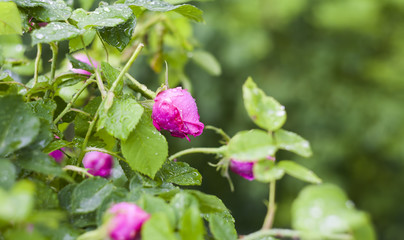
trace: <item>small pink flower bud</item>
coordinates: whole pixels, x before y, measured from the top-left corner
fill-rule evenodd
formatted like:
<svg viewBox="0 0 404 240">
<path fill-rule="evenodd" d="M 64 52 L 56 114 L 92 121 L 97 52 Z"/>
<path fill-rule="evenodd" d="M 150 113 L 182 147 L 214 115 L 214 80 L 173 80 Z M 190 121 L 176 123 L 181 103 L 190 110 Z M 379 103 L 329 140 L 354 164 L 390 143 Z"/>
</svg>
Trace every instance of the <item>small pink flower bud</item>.
<svg viewBox="0 0 404 240">
<path fill-rule="evenodd" d="M 253 168 L 255 164 L 257 161 L 240 161 L 232 159 L 230 161 L 230 170 L 244 178 L 250 181 L 254 180 L 255 179 L 253 171 Z M 270 160 L 275 161 L 275 158 L 271 156 L 268 156 L 267 159 Z"/>
<path fill-rule="evenodd" d="M 201 135 L 205 125 L 199 121 L 200 117 L 196 105 L 195 100 L 188 91 L 181 88 L 181 86 L 173 89 L 168 89 L 159 93 L 154 100 L 155 102 L 152 112 L 153 125 L 160 131 L 162 129 L 169 131 L 173 137 L 187 138 L 190 141 L 188 134 L 195 137 Z"/>
<path fill-rule="evenodd" d="M 149 214 L 136 205 L 132 203 L 123 202 L 113 205 L 107 212 L 112 215 L 112 217 L 108 224 L 108 231 L 109 235 L 112 240 L 134 240 L 138 235 L 144 222 L 150 218 L 150 214 Z"/>
<path fill-rule="evenodd" d="M 92 152 L 88 152 L 84 157 L 82 162 L 85 168 L 89 169 L 89 173 L 95 176 L 98 176 L 106 178 L 110 176 L 112 168 L 113 168 L 113 157 L 108 154 L 100 152 L 94 151 Z"/>
<path fill-rule="evenodd" d="M 51 151 L 53 152 L 49 153 L 49 157 L 50 155 L 53 159 L 54 158 L 55 161 L 59 163 L 64 159 L 64 155 L 62 151 L 58 150 L 54 150 L 56 151 Z"/>
<path fill-rule="evenodd" d="M 78 60 L 82 62 L 86 63 L 91 66 L 92 66 L 90 61 L 86 55 L 87 54 L 83 54 L 79 53 L 80 54 L 75 54 L 73 57 Z M 75 73 L 87 75 L 91 76 L 91 72 L 85 71 L 87 70 L 80 69 L 76 69 L 72 68 L 71 71 L 73 71 Z M 92 63 L 93 63 L 95 68 L 97 68 L 98 64 L 98 62 L 91 58 Z"/>
</svg>

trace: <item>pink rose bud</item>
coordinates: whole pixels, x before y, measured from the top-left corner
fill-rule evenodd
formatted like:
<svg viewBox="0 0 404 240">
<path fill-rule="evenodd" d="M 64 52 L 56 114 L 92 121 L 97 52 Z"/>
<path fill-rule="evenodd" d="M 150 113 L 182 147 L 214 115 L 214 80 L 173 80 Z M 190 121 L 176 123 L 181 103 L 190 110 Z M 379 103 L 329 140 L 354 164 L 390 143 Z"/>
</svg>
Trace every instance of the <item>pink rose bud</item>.
<svg viewBox="0 0 404 240">
<path fill-rule="evenodd" d="M 258 161 L 240 161 L 232 159 L 230 161 L 230 170 L 244 178 L 250 181 L 254 180 L 255 177 L 254 176 L 253 170 L 254 164 Z M 275 161 L 275 158 L 271 156 L 268 156 L 267 159 L 270 160 Z"/>
<path fill-rule="evenodd" d="M 172 136 L 176 137 L 185 138 L 190 141 L 188 134 L 195 137 L 201 135 L 205 125 L 199 121 L 200 118 L 195 101 L 189 92 L 179 87 L 172 89 L 168 89 L 159 93 L 154 100 L 155 102 L 152 112 L 153 125 L 159 130 L 164 129 L 170 132 Z"/>
<path fill-rule="evenodd" d="M 58 150 L 54 150 L 56 151 L 51 151 L 53 152 L 49 153 L 49 157 L 50 155 L 53 159 L 54 158 L 55 161 L 59 163 L 64 159 L 64 155 L 62 151 Z"/>
<path fill-rule="evenodd" d="M 109 235 L 112 240 L 132 240 L 137 239 L 139 233 L 144 222 L 150 218 L 150 215 L 135 204 L 126 202 L 122 202 L 112 206 L 108 211 L 108 213 L 112 214 L 112 217 L 108 224 L 108 231 Z"/>
<path fill-rule="evenodd" d="M 106 178 L 110 176 L 112 168 L 113 168 L 113 157 L 108 154 L 100 152 L 94 151 L 92 152 L 88 152 L 84 157 L 82 162 L 85 168 L 89 169 L 89 173 L 95 176 L 98 176 Z"/>
<path fill-rule="evenodd" d="M 76 59 L 89 65 L 92 66 L 90 61 L 86 55 L 87 54 L 83 54 L 79 53 L 81 54 L 75 54 L 73 57 Z M 72 72 L 80 74 L 89 75 L 89 77 L 92 73 L 82 69 L 76 69 L 72 68 L 71 71 L 74 71 Z M 95 68 L 97 68 L 98 64 L 98 62 L 91 58 L 92 63 L 93 63 Z"/>
</svg>

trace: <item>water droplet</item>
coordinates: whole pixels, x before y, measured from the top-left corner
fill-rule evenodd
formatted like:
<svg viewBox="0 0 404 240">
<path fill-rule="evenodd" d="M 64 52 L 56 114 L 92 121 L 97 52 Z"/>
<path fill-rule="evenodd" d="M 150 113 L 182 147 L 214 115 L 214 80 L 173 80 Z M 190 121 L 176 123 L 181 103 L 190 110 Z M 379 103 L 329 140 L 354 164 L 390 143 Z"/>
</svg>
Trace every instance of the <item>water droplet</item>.
<svg viewBox="0 0 404 240">
<path fill-rule="evenodd" d="M 44 35 L 40 33 L 36 33 L 38 34 L 35 34 L 35 37 L 39 39 L 43 39 L 44 37 Z"/>
<path fill-rule="evenodd" d="M 107 12 L 108 12 L 112 11 L 107 7 L 106 7 L 103 9 Z"/>
</svg>

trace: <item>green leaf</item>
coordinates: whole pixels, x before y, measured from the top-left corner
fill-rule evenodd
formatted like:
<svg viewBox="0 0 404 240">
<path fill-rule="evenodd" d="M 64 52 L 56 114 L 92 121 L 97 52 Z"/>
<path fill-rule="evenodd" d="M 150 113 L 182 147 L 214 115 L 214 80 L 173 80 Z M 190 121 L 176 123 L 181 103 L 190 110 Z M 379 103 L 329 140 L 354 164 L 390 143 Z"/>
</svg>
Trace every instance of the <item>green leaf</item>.
<svg viewBox="0 0 404 240">
<path fill-rule="evenodd" d="M 204 238 L 204 233 L 205 231 L 202 218 L 199 210 L 197 206 L 193 206 L 186 209 L 184 214 L 180 220 L 179 223 L 179 232 L 182 240 L 203 240 Z"/>
<path fill-rule="evenodd" d="M 68 54 L 66 54 L 66 58 L 69 60 L 72 65 L 73 68 L 78 69 L 82 69 L 88 71 L 92 73 L 94 73 L 94 69 L 91 65 L 81 61 Z"/>
<path fill-rule="evenodd" d="M 219 76 L 221 73 L 221 68 L 220 64 L 212 54 L 208 52 L 204 51 L 196 51 L 192 53 L 192 60 L 210 74 L 214 76 Z"/>
<path fill-rule="evenodd" d="M 43 182 L 39 180 L 35 180 L 35 190 L 36 188 L 35 195 L 35 209 L 55 209 L 59 208 L 59 202 L 58 197 L 55 191 L 51 187 L 47 185 Z"/>
<path fill-rule="evenodd" d="M 89 76 L 75 73 L 66 73 L 56 77 L 55 81 L 55 85 L 59 88 L 67 87 L 75 85 L 80 82 L 83 82 L 87 80 Z"/>
<path fill-rule="evenodd" d="M 113 27 L 106 27 L 99 29 L 98 30 L 103 40 L 112 46 L 113 46 L 122 52 L 126 46 L 127 46 L 131 39 L 136 25 L 136 19 L 133 15 L 125 22 Z"/>
<path fill-rule="evenodd" d="M 250 76 L 246 81 L 243 86 L 243 94 L 244 104 L 247 111 L 250 117 L 258 126 L 270 131 L 276 130 L 282 127 L 286 120 L 286 114 L 284 106 L 280 105 L 274 98 L 264 95 L 266 94 L 260 89 L 259 89 Z"/>
<path fill-rule="evenodd" d="M 61 208 L 69 212 L 71 211 L 71 204 L 72 194 L 74 190 L 77 186 L 79 184 L 70 184 L 68 185 L 67 185 L 60 190 L 58 194 L 59 203 Z"/>
<path fill-rule="evenodd" d="M 120 74 L 120 70 L 117 69 L 112 66 L 108 63 L 106 62 L 102 62 L 101 65 L 101 69 L 107 81 L 109 87 L 111 87 L 119 75 Z M 117 86 L 115 92 L 120 94 L 122 90 L 123 86 L 123 82 Z"/>
<path fill-rule="evenodd" d="M 139 0 L 126 0 L 125 4 L 133 7 L 135 12 L 140 10 L 135 8 L 137 7 L 143 7 L 151 11 L 155 11 L 164 12 L 173 11 L 178 13 L 190 19 L 198 22 L 202 22 L 203 20 L 203 11 L 192 5 L 186 4 L 181 5 L 177 5 L 175 6 L 166 2 L 158 0 L 151 0 L 147 1 Z"/>
<path fill-rule="evenodd" d="M 53 115 L 55 111 L 57 106 L 55 101 L 50 99 L 47 100 L 41 99 L 40 100 L 29 102 L 28 105 L 31 109 L 34 114 L 38 117 L 43 119 L 47 121 L 48 124 L 52 124 L 53 119 Z"/>
<path fill-rule="evenodd" d="M 294 202 L 292 206 L 292 225 L 294 229 L 302 232 L 306 239 L 329 239 L 332 235 L 344 233 L 349 234 L 353 233 L 353 239 L 362 239 L 371 240 L 376 239 L 375 233 L 368 217 L 364 212 L 356 210 L 354 206 L 349 200 L 344 192 L 336 186 L 331 184 L 324 184 L 320 185 L 308 186 L 301 191 L 298 197 Z"/>
<path fill-rule="evenodd" d="M 170 204 L 174 210 L 177 217 L 177 219 L 181 219 L 185 213 L 185 211 L 191 207 L 195 206 L 199 208 L 199 203 L 196 197 L 195 197 L 189 193 L 182 191 L 178 193 L 171 199 Z"/>
<path fill-rule="evenodd" d="M 80 4 L 81 7 L 87 10 L 89 10 L 92 6 L 94 2 L 94 0 L 79 0 Z"/>
<path fill-rule="evenodd" d="M 280 130 L 275 131 L 274 136 L 278 148 L 293 152 L 300 155 L 304 157 L 310 157 L 312 154 L 311 148 L 309 142 L 300 136 L 295 133 L 291 132 L 282 129 L 278 129 Z"/>
<path fill-rule="evenodd" d="M 15 166 L 9 160 L 5 159 L 0 159 L 0 188 L 6 189 L 6 190 L 11 188 L 16 180 L 17 174 Z"/>
<path fill-rule="evenodd" d="M 322 181 L 319 177 L 310 170 L 292 161 L 288 161 L 284 160 L 285 161 L 281 161 L 276 165 L 280 168 L 284 170 L 287 174 L 303 181 L 309 182 L 312 183 L 321 183 Z"/>
<path fill-rule="evenodd" d="M 145 112 L 142 117 L 135 130 L 131 132 L 127 140 L 123 142 L 121 146 L 123 155 L 127 160 L 131 168 L 153 178 L 158 170 L 159 170 L 165 161 L 168 155 L 168 145 L 164 136 L 154 128 L 149 112 Z"/>
<path fill-rule="evenodd" d="M 32 45 L 39 44 L 37 43 L 42 43 L 59 42 L 59 41 L 72 39 L 84 33 L 84 31 L 79 29 L 78 29 L 72 25 L 66 23 L 60 22 L 53 22 L 51 23 L 50 23 L 46 26 L 39 29 L 34 30 L 31 35 L 32 39 Z"/>
<path fill-rule="evenodd" d="M 234 222 L 226 217 L 219 214 L 211 214 L 209 218 L 209 227 L 214 237 L 218 240 L 233 240 L 238 238 L 237 231 L 236 233 Z"/>
<path fill-rule="evenodd" d="M 285 172 L 283 169 L 275 165 L 274 161 L 265 159 L 266 160 L 261 160 L 256 163 L 253 168 L 254 174 L 255 179 L 262 182 L 269 182 L 280 179 L 282 178 Z"/>
<path fill-rule="evenodd" d="M 15 3 L 13 2 L 0 2 L 0 35 L 5 34 L 22 34 L 22 28 L 20 15 L 17 7 Z"/>
<path fill-rule="evenodd" d="M 108 133 L 115 137 L 125 141 L 129 135 L 138 123 L 142 115 L 144 110 L 142 106 L 129 96 L 125 96 L 122 98 L 114 98 L 114 101 L 110 109 L 106 112 L 105 110 L 101 110 L 97 124 L 97 130 L 105 128 Z"/>
<path fill-rule="evenodd" d="M 137 202 L 138 206 L 142 208 L 145 211 L 151 214 L 162 213 L 166 216 L 169 221 L 170 225 L 173 226 L 175 225 L 175 214 L 174 209 L 161 198 L 153 196 L 147 194 L 143 194 L 139 200 Z"/>
<path fill-rule="evenodd" d="M 40 123 L 39 119 L 32 114 L 27 107 L 23 102 L 20 96 L 8 96 L 0 98 L 0 156 L 4 156 L 16 150 L 26 146 L 32 142 L 39 133 Z"/>
<path fill-rule="evenodd" d="M 22 151 L 18 156 L 18 160 L 16 163 L 22 168 L 47 175 L 56 176 L 62 177 L 68 180 L 70 180 L 69 176 L 64 172 L 59 164 L 46 154 L 39 151 L 40 150 L 36 150 L 31 152 L 29 151 Z"/>
<path fill-rule="evenodd" d="M 69 43 L 69 53 L 82 49 L 87 46 L 94 40 L 96 33 L 97 32 L 93 29 L 89 29 L 83 33 L 82 37 L 80 36 L 77 37 L 70 40 Z M 83 46 L 82 39 L 83 38 L 85 46 Z"/>
<path fill-rule="evenodd" d="M 27 218 L 31 212 L 33 208 L 34 204 L 34 197 L 35 185 L 31 182 L 27 180 L 21 180 L 14 185 L 12 189 L 8 192 L 0 188 L 0 220 L 3 220 L 7 222 L 18 222 L 23 220 Z"/>
<path fill-rule="evenodd" d="M 146 193 L 152 195 L 170 195 L 168 196 L 175 194 L 179 191 L 179 189 L 170 183 L 163 183 L 159 181 L 156 181 L 148 177 L 142 175 L 138 173 L 134 173 L 134 175 L 131 179 L 129 184 L 129 188 L 131 192 L 137 198 L 139 198 L 142 193 Z"/>
<path fill-rule="evenodd" d="M 141 230 L 142 240 L 177 240 L 176 235 L 175 237 L 173 226 L 171 226 L 170 222 L 167 216 L 163 213 L 157 213 L 152 215 L 150 219 L 144 223 Z"/>
<path fill-rule="evenodd" d="M 113 27 L 117 25 L 125 22 L 133 15 L 131 10 L 128 6 L 121 4 L 117 4 L 111 5 L 103 4 L 92 12 L 88 13 L 82 9 L 77 9 L 72 13 L 71 19 L 74 20 L 79 28 L 104 27 Z"/>
<path fill-rule="evenodd" d="M 274 155 L 277 149 L 273 141 L 272 136 L 264 131 L 255 129 L 248 131 L 243 131 L 236 134 L 229 142 L 227 152 L 227 157 L 240 161 L 249 161 L 256 160 L 268 157 Z"/>
<path fill-rule="evenodd" d="M 97 218 L 97 223 L 100 227 L 102 225 L 104 213 L 110 208 L 112 204 L 122 202 L 127 200 L 128 191 L 124 188 L 117 188 L 112 191 L 111 194 L 106 197 L 98 208 L 97 211 L 97 215 L 96 220 Z"/>
<path fill-rule="evenodd" d="M 198 200 L 199 204 L 201 213 L 207 216 L 209 216 L 209 214 L 220 213 L 228 213 L 228 209 L 226 207 L 220 199 L 213 195 L 206 194 L 195 190 L 186 190 L 184 191 L 191 194 Z"/>
<path fill-rule="evenodd" d="M 104 199 L 110 195 L 114 187 L 112 183 L 109 183 L 109 181 L 103 178 L 98 177 L 94 177 L 85 180 L 78 184 L 75 188 L 72 193 L 71 202 L 71 209 L 73 213 L 88 213 L 93 211 L 97 209 L 102 203 Z"/>
<path fill-rule="evenodd" d="M 74 122 L 74 127 L 76 136 L 80 136 L 84 138 L 88 129 L 89 125 L 88 121 L 92 120 L 87 116 L 82 114 L 78 114 L 75 119 Z M 83 110 L 91 115 L 91 118 L 93 118 L 101 102 L 101 97 L 97 97 L 93 99 L 84 107 L 84 109 Z"/>
<path fill-rule="evenodd" d="M 56 150 L 60 149 L 64 147 L 72 146 L 72 142 L 70 142 L 63 140 L 55 140 L 46 146 L 43 150 L 43 152 L 48 153 L 50 153 Z"/>
<path fill-rule="evenodd" d="M 35 1 L 35 0 L 27 5 L 36 5 L 29 8 L 25 8 L 24 10 L 28 16 L 34 17 L 36 19 L 43 22 L 68 21 L 67 20 L 70 16 L 72 12 L 72 9 L 66 5 L 65 1 L 61 0 L 49 0 Z M 17 5 L 21 4 L 18 2 L 28 2 L 25 0 L 21 1 L 17 0 Z"/>
<path fill-rule="evenodd" d="M 179 162 L 167 161 L 156 175 L 156 178 L 160 179 L 164 182 L 174 183 L 175 184 L 184 186 L 201 185 L 202 181 L 202 177 L 198 170 L 189 166 L 186 162 Z"/>
</svg>

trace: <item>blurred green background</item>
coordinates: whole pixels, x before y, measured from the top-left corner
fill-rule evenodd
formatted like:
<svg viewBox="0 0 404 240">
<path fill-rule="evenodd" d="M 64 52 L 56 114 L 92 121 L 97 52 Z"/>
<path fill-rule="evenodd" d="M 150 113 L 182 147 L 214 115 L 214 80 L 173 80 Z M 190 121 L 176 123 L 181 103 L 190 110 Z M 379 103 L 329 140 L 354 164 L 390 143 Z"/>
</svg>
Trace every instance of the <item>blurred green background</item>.
<svg viewBox="0 0 404 240">
<path fill-rule="evenodd" d="M 205 13 L 206 24 L 195 24 L 195 34 L 202 47 L 213 54 L 222 65 L 222 76 L 212 77 L 191 63 L 187 65 L 187 73 L 191 79 L 202 122 L 223 128 L 228 134 L 233 135 L 238 131 L 255 127 L 248 118 L 242 102 L 241 86 L 250 74 L 260 87 L 286 107 L 288 118 L 285 129 L 296 132 L 310 141 L 314 154 L 310 159 L 303 159 L 291 154 L 279 152 L 277 159 L 292 159 L 312 169 L 326 182 L 332 182 L 343 188 L 359 209 L 369 213 L 375 226 L 379 239 L 400 239 L 404 234 L 404 190 L 404 110 L 404 0 L 255 0 L 251 1 L 235 0 L 219 0 L 197 4 Z M 231 210 L 236 220 L 236 227 L 241 234 L 258 230 L 261 226 L 266 210 L 264 203 L 268 193 L 267 185 L 246 180 L 232 174 L 236 190 L 231 193 L 227 183 L 207 162 L 217 162 L 213 157 L 205 155 L 192 155 L 182 158 L 201 170 L 203 177 L 203 190 L 220 197 Z M 290 227 L 290 210 L 291 204 L 305 184 L 286 176 L 278 183 L 277 196 L 278 209 L 275 220 L 275 227 Z M 170 139 L 170 152 L 174 152 L 192 146 L 216 146 L 220 138 L 208 130 L 201 137 L 192 139 L 190 144 L 181 139 Z"/>
</svg>

